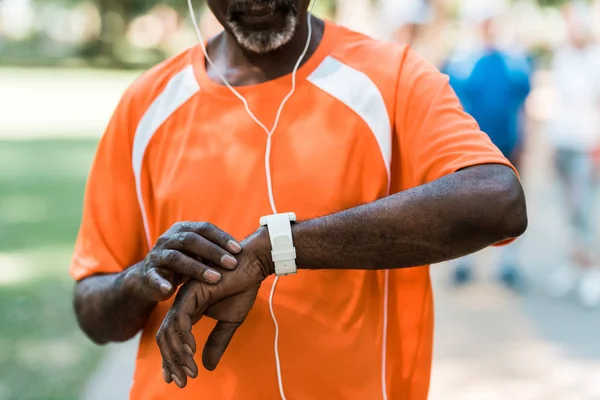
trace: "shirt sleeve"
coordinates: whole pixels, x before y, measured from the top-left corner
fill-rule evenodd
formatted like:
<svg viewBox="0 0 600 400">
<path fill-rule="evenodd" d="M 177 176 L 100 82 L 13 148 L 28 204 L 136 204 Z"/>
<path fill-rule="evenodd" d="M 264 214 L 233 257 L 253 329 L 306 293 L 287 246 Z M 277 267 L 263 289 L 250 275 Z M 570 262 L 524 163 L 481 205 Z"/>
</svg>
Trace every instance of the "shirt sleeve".
<svg viewBox="0 0 600 400">
<path fill-rule="evenodd" d="M 82 220 L 74 251 L 70 268 L 70 275 L 78 281 L 93 274 L 116 273 L 142 260 L 147 250 L 140 208 L 138 204 L 132 165 L 132 147 L 134 135 L 134 107 L 130 93 L 126 93 L 119 104 L 100 142 L 88 179 L 85 191 Z"/>
<path fill-rule="evenodd" d="M 409 48 L 405 53 L 398 81 L 394 122 L 395 130 L 392 169 L 392 188 L 395 192 L 427 183 L 470 166 L 492 163 L 502 164 L 515 169 L 491 141 L 487 135 L 481 131 L 473 118 L 464 111 L 457 96 L 450 86 L 448 77 L 417 55 Z"/>
</svg>

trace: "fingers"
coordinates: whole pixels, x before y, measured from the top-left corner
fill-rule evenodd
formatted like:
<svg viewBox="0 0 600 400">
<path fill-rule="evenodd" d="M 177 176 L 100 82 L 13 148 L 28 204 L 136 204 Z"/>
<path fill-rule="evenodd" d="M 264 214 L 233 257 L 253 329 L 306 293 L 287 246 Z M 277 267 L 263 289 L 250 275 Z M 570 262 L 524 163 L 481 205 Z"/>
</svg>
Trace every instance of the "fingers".
<svg viewBox="0 0 600 400">
<path fill-rule="evenodd" d="M 183 223 L 183 228 L 189 228 L 188 231 L 194 232 L 206 238 L 220 247 L 229 250 L 232 254 L 236 254 L 240 253 L 242 249 L 240 244 L 230 235 L 214 225 L 208 222 L 192 223 L 187 223 Z"/>
<path fill-rule="evenodd" d="M 207 370 L 212 371 L 216 368 L 222 356 L 226 350 L 237 329 L 241 326 L 241 322 L 234 322 L 218 321 L 208 338 L 203 350 L 202 359 L 203 365 Z"/>
<path fill-rule="evenodd" d="M 183 345 L 186 354 L 193 358 L 196 352 L 196 344 L 195 339 L 192 333 L 192 323 L 191 318 L 184 318 L 182 317 L 177 319 L 177 329 L 179 338 Z"/>
<path fill-rule="evenodd" d="M 178 282 L 193 278 L 199 281 L 211 284 L 217 284 L 222 277 L 219 271 L 211 267 L 213 265 L 232 270 L 236 268 L 238 261 L 232 254 L 238 254 L 241 250 L 241 245 L 230 235 L 210 223 L 202 222 L 181 222 L 174 225 L 158 239 L 155 246 L 146 258 L 142 268 L 144 284 L 142 291 L 147 294 L 149 298 L 155 301 L 163 301 L 169 298 L 175 291 Z M 177 274 L 181 278 L 173 280 L 171 274 Z"/>
<path fill-rule="evenodd" d="M 195 378 L 198 374 L 198 367 L 194 360 L 196 345 L 192 332 L 192 326 L 196 318 L 202 315 L 208 303 L 208 298 L 206 292 L 195 290 L 203 288 L 203 284 L 191 281 L 181 288 L 172 306 L 158 331 L 156 338 L 163 360 L 163 377 L 166 383 L 173 381 L 180 389 L 186 386 L 188 377 Z"/>
<path fill-rule="evenodd" d="M 151 267 L 165 269 L 180 274 L 184 276 L 193 278 L 199 281 L 211 284 L 215 284 L 219 282 L 222 277 L 220 272 L 193 258 L 177 250 L 168 249 L 156 252 L 150 257 Z"/>
<path fill-rule="evenodd" d="M 198 373 L 198 368 L 194 358 L 196 351 L 196 344 L 195 339 L 192 333 L 192 321 L 190 317 L 186 315 L 178 315 L 176 318 L 177 337 L 171 334 L 171 347 L 176 356 L 180 361 L 183 369 L 190 378 L 195 378 Z"/>
<path fill-rule="evenodd" d="M 210 262 L 215 265 L 218 265 L 226 269 L 233 270 L 237 265 L 237 260 L 223 247 L 213 242 L 208 238 L 194 232 L 181 232 L 173 234 L 164 245 L 165 248 L 174 249 Z"/>
<path fill-rule="evenodd" d="M 194 233 L 204 238 L 213 243 L 218 247 L 232 254 L 238 254 L 241 252 L 242 248 L 239 242 L 229 234 L 212 224 L 207 222 L 180 222 L 173 225 L 166 234 L 186 233 L 184 232 Z M 219 260 L 212 260 L 213 262 L 217 262 Z"/>
<path fill-rule="evenodd" d="M 172 339 L 171 330 L 172 328 L 163 322 L 163 327 L 162 325 L 156 337 L 163 361 L 163 377 L 166 383 L 174 381 L 178 387 L 182 388 L 186 386 L 187 382 L 187 375 L 176 356 L 171 347 Z"/>
<path fill-rule="evenodd" d="M 158 302 L 163 301 L 171 297 L 175 289 L 172 284 L 159 273 L 154 269 L 148 269 L 143 277 L 144 283 L 143 287 L 144 289 L 144 294 L 149 300 Z"/>
<path fill-rule="evenodd" d="M 172 376 L 169 370 L 163 365 L 162 370 L 163 374 L 163 378 L 166 383 L 169 384 L 172 382 L 173 382 Z"/>
<path fill-rule="evenodd" d="M 163 369 L 163 378 L 167 384 L 174 382 L 180 389 L 187 385 L 188 378 L 196 378 L 198 375 L 198 367 L 194 360 L 194 354 L 191 352 L 190 347 L 182 342 L 182 336 L 171 326 L 161 327 L 160 334 L 157 335 L 157 340 L 163 361 L 162 367 Z"/>
</svg>

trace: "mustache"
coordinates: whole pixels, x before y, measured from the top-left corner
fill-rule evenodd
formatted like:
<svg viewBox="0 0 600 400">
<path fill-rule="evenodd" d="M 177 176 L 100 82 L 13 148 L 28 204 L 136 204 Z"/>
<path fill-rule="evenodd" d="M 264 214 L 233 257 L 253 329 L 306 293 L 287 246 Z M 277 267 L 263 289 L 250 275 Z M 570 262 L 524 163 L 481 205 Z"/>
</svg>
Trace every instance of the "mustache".
<svg viewBox="0 0 600 400">
<path fill-rule="evenodd" d="M 289 12 L 296 15 L 298 11 L 296 1 L 292 0 L 233 0 L 227 10 L 229 15 L 234 15 L 238 13 L 243 13 L 259 7 L 261 8 L 268 7 L 272 12 L 278 9 Z"/>
</svg>

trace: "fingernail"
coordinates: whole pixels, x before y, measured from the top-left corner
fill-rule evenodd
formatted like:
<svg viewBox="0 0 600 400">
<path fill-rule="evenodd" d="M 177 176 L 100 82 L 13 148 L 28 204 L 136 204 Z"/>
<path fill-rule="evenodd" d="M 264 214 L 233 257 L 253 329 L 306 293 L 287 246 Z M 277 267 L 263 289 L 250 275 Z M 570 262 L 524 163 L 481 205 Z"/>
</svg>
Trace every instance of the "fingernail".
<svg viewBox="0 0 600 400">
<path fill-rule="evenodd" d="M 219 282 L 221 278 L 221 274 L 214 270 L 210 269 L 206 269 L 204 273 L 204 277 L 208 282 L 213 283 L 217 283 Z"/>
<path fill-rule="evenodd" d="M 227 245 L 228 249 L 235 254 L 239 253 L 242 249 L 240 244 L 235 241 L 231 240 L 227 242 Z"/>
<path fill-rule="evenodd" d="M 166 383 L 170 383 L 172 380 L 169 375 L 166 369 L 164 367 L 163 369 L 163 378 Z"/>
<path fill-rule="evenodd" d="M 184 366 L 182 367 L 183 369 L 189 377 L 193 378 L 196 376 L 193 373 L 188 367 Z"/>
<path fill-rule="evenodd" d="M 173 380 L 179 388 L 183 388 L 183 384 L 175 374 L 172 374 L 171 376 Z"/>
<path fill-rule="evenodd" d="M 234 269 L 237 265 L 237 260 L 233 257 L 229 255 L 224 255 L 221 259 L 220 261 L 222 266 L 229 269 Z"/>
<path fill-rule="evenodd" d="M 189 355 L 193 357 L 195 353 L 193 352 L 191 348 L 188 344 L 184 344 L 184 348 Z"/>
<path fill-rule="evenodd" d="M 162 283 L 160 286 L 160 289 L 164 294 L 168 294 L 171 290 L 172 289 L 171 285 L 170 285 L 166 283 Z"/>
</svg>

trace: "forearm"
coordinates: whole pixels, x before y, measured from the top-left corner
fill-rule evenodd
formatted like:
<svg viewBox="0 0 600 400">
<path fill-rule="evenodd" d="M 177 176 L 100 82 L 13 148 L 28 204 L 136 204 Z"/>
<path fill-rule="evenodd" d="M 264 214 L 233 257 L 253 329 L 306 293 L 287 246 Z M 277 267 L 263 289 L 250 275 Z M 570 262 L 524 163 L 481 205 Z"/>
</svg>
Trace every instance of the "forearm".
<svg viewBox="0 0 600 400">
<path fill-rule="evenodd" d="M 136 278 L 136 265 L 121 273 L 105 275 L 95 275 L 78 282 L 75 289 L 75 309 L 80 328 L 95 342 L 101 344 L 109 342 L 118 342 L 128 340 L 144 327 L 156 303 L 143 298 L 137 294 L 140 290 L 139 283 L 141 279 Z"/>
<path fill-rule="evenodd" d="M 292 231 L 297 254 L 297 263 L 300 269 L 392 269 L 423 265 L 449 260 L 471 253 L 498 242 L 518 236 L 525 230 L 527 222 L 524 195 L 518 179 L 510 169 L 500 164 L 469 168 L 428 184 L 405 191 L 372 203 L 327 216 L 295 224 Z"/>
</svg>

